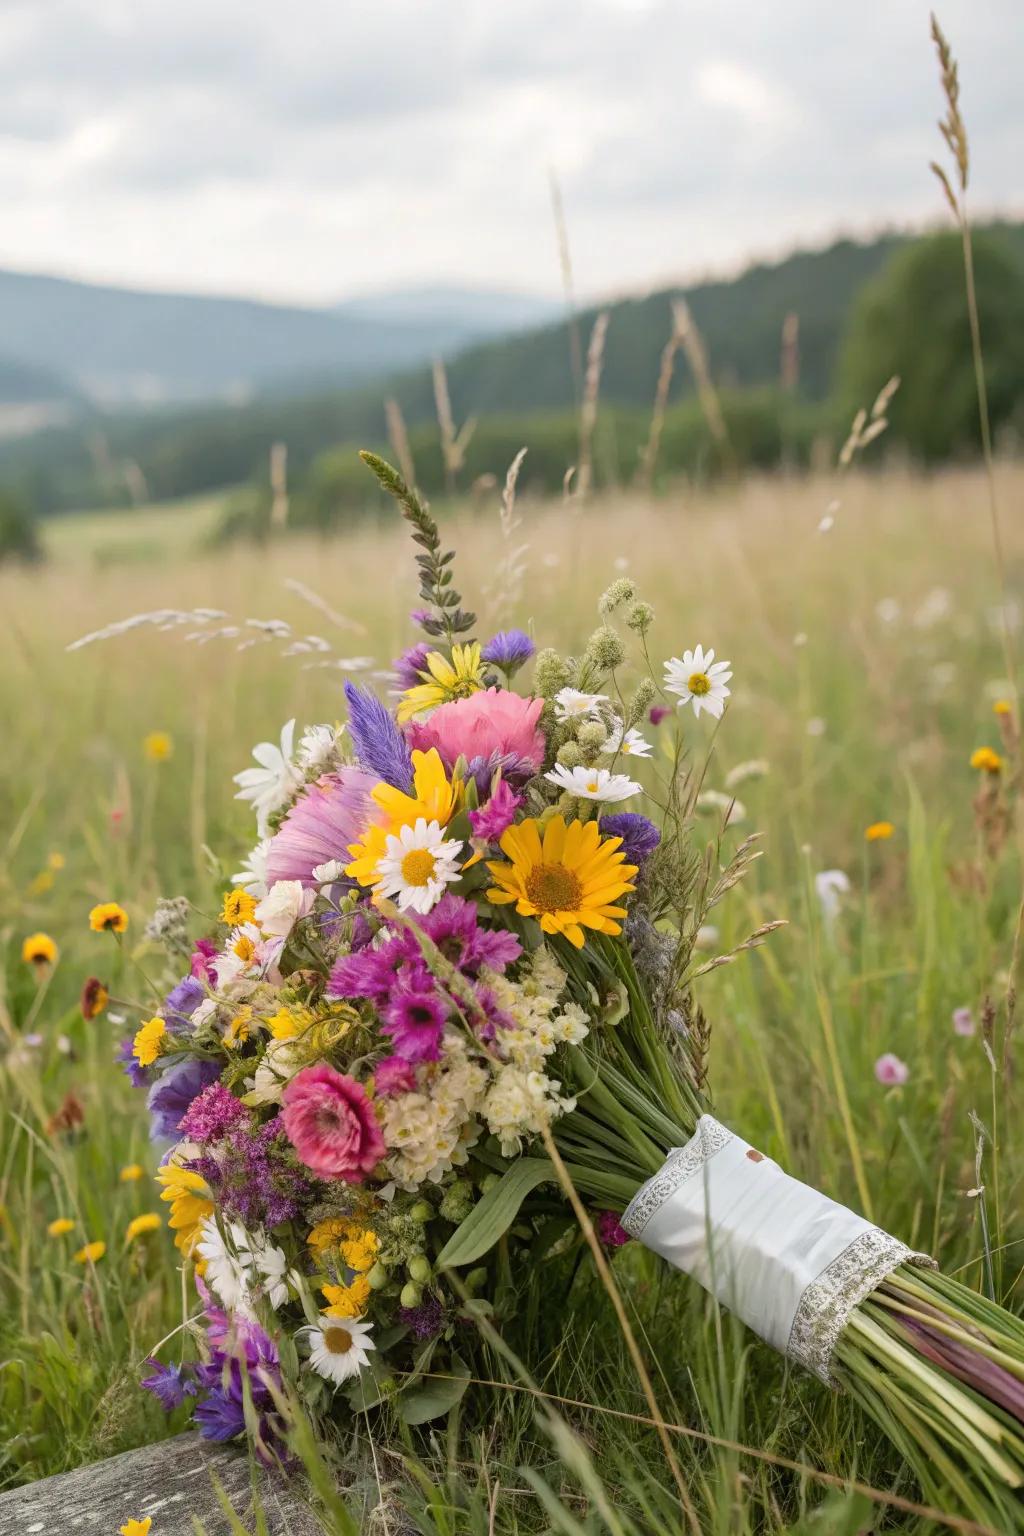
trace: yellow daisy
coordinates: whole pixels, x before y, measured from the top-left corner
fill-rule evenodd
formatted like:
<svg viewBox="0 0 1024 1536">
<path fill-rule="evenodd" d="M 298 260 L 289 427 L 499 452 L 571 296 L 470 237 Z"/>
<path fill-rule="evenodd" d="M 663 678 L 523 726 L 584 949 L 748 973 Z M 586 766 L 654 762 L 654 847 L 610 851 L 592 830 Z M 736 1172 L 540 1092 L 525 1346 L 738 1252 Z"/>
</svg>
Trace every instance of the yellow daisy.
<svg viewBox="0 0 1024 1536">
<path fill-rule="evenodd" d="M 111 931 L 117 934 L 123 934 L 128 925 L 128 916 L 125 910 L 116 902 L 107 902 L 96 905 L 90 910 L 89 917 L 90 928 L 95 932 Z"/>
<path fill-rule="evenodd" d="M 123 1166 L 119 1174 L 119 1178 L 120 1182 L 125 1183 L 135 1182 L 141 1179 L 144 1175 L 144 1169 L 141 1164 L 136 1163 Z"/>
<path fill-rule="evenodd" d="M 626 910 L 615 903 L 635 888 L 631 882 L 639 867 L 624 863 L 620 838 L 601 838 L 597 821 L 566 823 L 561 816 L 555 816 L 543 826 L 534 818 L 509 828 L 501 838 L 500 848 L 510 862 L 489 862 L 488 869 L 497 884 L 486 892 L 489 900 L 498 904 L 515 903 L 519 915 L 538 918 L 545 934 L 562 934 L 578 949 L 584 945 L 584 928 L 617 935 Z"/>
<path fill-rule="evenodd" d="M 326 1316 L 344 1318 L 359 1318 L 365 1313 L 371 1293 L 371 1288 L 365 1276 L 359 1273 L 350 1284 L 344 1286 L 325 1284 L 320 1287 L 329 1305 L 326 1309 Z"/>
<path fill-rule="evenodd" d="M 56 1237 L 65 1235 L 73 1231 L 75 1224 L 73 1220 L 65 1217 L 60 1217 L 50 1222 L 47 1229 L 49 1235 Z"/>
<path fill-rule="evenodd" d="M 463 786 L 459 780 L 449 781 L 442 761 L 436 749 L 432 747 L 429 752 L 413 751 L 412 756 L 414 783 L 412 796 L 381 782 L 371 791 L 371 798 L 382 814 L 382 820 L 368 829 L 361 842 L 350 845 L 348 851 L 353 857 L 345 872 L 364 886 L 372 886 L 379 881 L 378 864 L 385 854 L 387 835 L 395 835 L 405 826 L 414 826 L 420 818 L 446 826 L 462 803 Z"/>
<path fill-rule="evenodd" d="M 119 1536 L 148 1536 L 152 1525 L 152 1518 L 148 1516 L 141 1519 L 129 1519 L 124 1525 L 119 1528 Z"/>
<path fill-rule="evenodd" d="M 73 1255 L 75 1262 L 83 1264 L 95 1264 L 104 1257 L 106 1250 L 106 1244 L 101 1240 L 95 1240 L 86 1244 Z"/>
<path fill-rule="evenodd" d="M 184 1255 L 189 1256 L 199 1241 L 202 1222 L 213 1213 L 214 1207 L 210 1191 L 204 1180 L 196 1173 L 172 1163 L 161 1166 L 156 1175 L 157 1182 L 163 1186 L 160 1198 L 170 1204 L 169 1227 L 176 1233 L 175 1244 Z"/>
<path fill-rule="evenodd" d="M 157 1230 L 162 1226 L 162 1217 L 157 1213 L 144 1213 L 130 1220 L 126 1229 L 125 1242 L 131 1242 L 141 1235 Z"/>
<path fill-rule="evenodd" d="M 134 1036 L 133 1045 L 133 1054 L 140 1065 L 145 1067 L 153 1064 L 163 1049 L 164 1038 L 167 1032 L 166 1023 L 162 1017 L 157 1016 L 144 1022 Z"/>
<path fill-rule="evenodd" d="M 450 701 L 465 698 L 485 687 L 484 673 L 481 663 L 481 646 L 475 642 L 467 645 L 454 644 L 450 662 L 439 652 L 430 652 L 426 659 L 426 671 L 421 672 L 424 682 L 405 691 L 398 706 L 397 715 L 399 724 Z"/>
<path fill-rule="evenodd" d="M 864 834 L 865 840 L 871 842 L 890 839 L 894 834 L 896 828 L 891 822 L 883 820 L 870 824 L 865 830 Z"/>
<path fill-rule="evenodd" d="M 57 945 L 49 935 L 43 932 L 37 932 L 25 938 L 22 947 L 22 961 L 39 967 L 52 964 L 56 961 L 58 953 Z"/>
<path fill-rule="evenodd" d="M 1001 772 L 1003 765 L 1003 759 L 997 752 L 987 746 L 978 748 L 971 754 L 970 761 L 971 768 L 995 775 Z"/>
<path fill-rule="evenodd" d="M 173 742 L 171 737 L 167 732 L 158 730 L 146 735 L 143 740 L 143 749 L 146 757 L 150 760 L 156 762 L 162 762 L 169 759 L 173 751 Z"/>
<path fill-rule="evenodd" d="M 220 920 L 232 928 L 252 921 L 256 910 L 257 902 L 249 892 L 240 889 L 224 893 Z"/>
</svg>

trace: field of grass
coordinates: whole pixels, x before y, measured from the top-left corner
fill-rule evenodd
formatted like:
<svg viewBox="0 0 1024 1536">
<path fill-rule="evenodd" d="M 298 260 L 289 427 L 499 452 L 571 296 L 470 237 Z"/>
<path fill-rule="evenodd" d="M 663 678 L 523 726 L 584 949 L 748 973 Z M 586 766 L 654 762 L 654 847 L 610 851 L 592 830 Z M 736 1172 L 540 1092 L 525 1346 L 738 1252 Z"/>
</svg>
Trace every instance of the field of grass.
<svg viewBox="0 0 1024 1536">
<path fill-rule="evenodd" d="M 984 783 L 967 761 L 979 744 L 1005 749 L 993 703 L 1010 695 L 1001 629 L 1016 643 L 1020 599 L 1002 609 L 982 476 L 965 470 L 925 480 L 894 472 L 845 480 L 759 480 L 651 504 L 621 496 L 587 505 L 522 505 L 526 572 L 516 621 L 528 620 L 539 642 L 571 649 L 596 626 L 596 599 L 611 577 L 627 569 L 659 614 L 650 649 L 659 658 L 701 641 L 734 663 L 734 695 L 719 732 L 688 716 L 685 736 L 713 789 L 740 763 L 764 758 L 768 771 L 738 789 L 746 817 L 723 841 L 762 830 L 765 858 L 725 905 L 709 951 L 726 950 L 763 920 L 788 919 L 766 948 L 713 972 L 698 985 L 713 1026 L 710 1066 L 717 1113 L 786 1166 L 1021 1310 L 1021 1149 L 1012 1028 L 1021 879 L 1016 768 Z M 379 669 L 411 638 L 406 616 L 416 597 L 411 552 L 401 523 L 362 525 L 343 541 L 203 552 L 208 507 L 61 522 L 47 536 L 55 558 L 36 572 L 1 575 L 0 763 L 0 1047 L 0 1295 L 0 1487 L 35 1478 L 167 1433 L 162 1415 L 136 1386 L 140 1360 L 180 1323 L 186 1303 L 166 1230 L 124 1243 L 130 1217 L 156 1208 L 144 1105 L 112 1062 L 118 1027 L 81 1019 L 77 998 L 86 975 L 101 975 L 115 998 L 139 994 L 147 959 L 141 931 L 158 895 L 185 894 L 210 915 L 252 832 L 229 778 L 291 715 L 301 724 L 344 716 L 339 658 L 373 657 Z M 351 1490 L 351 1508 L 379 1509 L 371 1528 L 386 1531 L 664 1531 L 681 1529 L 680 1504 L 606 1297 L 581 1275 L 574 1329 L 544 1328 L 529 1342 L 534 1383 L 569 1404 L 537 1414 L 531 1392 L 476 1388 L 448 1440 L 378 1448 L 377 1481 Z M 679 1426 L 678 1457 L 703 1529 L 717 1533 L 942 1529 L 885 1501 L 917 1497 L 894 1453 L 853 1406 L 792 1371 L 720 1316 L 696 1288 L 629 1248 L 615 1262 L 666 1419 Z M 226 609 L 234 623 L 278 617 L 330 641 L 332 653 L 286 656 L 279 640 L 189 642 L 187 629 L 142 629 L 68 655 L 67 643 L 131 612 L 199 606 Z M 498 514 L 453 508 L 442 517 L 459 550 L 458 581 L 488 630 L 502 595 L 486 589 L 499 551 Z M 1024 491 L 1024 469 L 997 468 L 1007 527 L 1007 587 L 1021 592 L 1024 531 L 1008 519 Z M 118 899 L 132 916 L 123 962 L 86 923 L 90 906 Z M 60 960 L 41 984 L 20 957 L 23 938 L 39 929 L 57 941 Z M 835 869 L 850 881 L 834 918 L 823 912 L 814 877 Z M 880 1503 L 791 1468 L 793 1461 L 880 1490 Z M 881 1086 L 874 1062 L 891 1051 L 909 1067 L 905 1086 Z M 142 739 L 158 729 L 173 738 L 168 762 L 147 760 Z M 335 613 L 330 619 L 283 585 L 289 576 L 308 584 Z M 72 1258 L 87 1239 L 108 1245 L 94 1268 Z M 971 1008 L 976 1033 L 956 1034 L 952 1013 Z M 866 827 L 889 820 L 892 837 L 867 842 Z M 75 1222 L 67 1237 L 46 1231 L 58 1216 Z M 119 1171 L 137 1162 L 148 1177 L 124 1183 Z"/>
</svg>

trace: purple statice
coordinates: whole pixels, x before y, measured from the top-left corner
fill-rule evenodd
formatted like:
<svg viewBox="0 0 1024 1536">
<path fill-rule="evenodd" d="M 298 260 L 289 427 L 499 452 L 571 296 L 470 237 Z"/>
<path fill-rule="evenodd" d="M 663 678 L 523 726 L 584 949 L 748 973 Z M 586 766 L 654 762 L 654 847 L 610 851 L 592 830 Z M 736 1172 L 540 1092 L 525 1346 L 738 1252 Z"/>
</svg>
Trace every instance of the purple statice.
<svg viewBox="0 0 1024 1536">
<path fill-rule="evenodd" d="M 181 1367 L 173 1363 L 165 1365 L 151 1357 L 145 1363 L 152 1373 L 141 1380 L 140 1386 L 157 1398 L 166 1413 L 170 1413 L 195 1394 L 196 1390 L 194 1383 L 184 1375 Z"/>
<path fill-rule="evenodd" d="M 502 777 L 497 783 L 488 800 L 478 809 L 469 811 L 468 816 L 474 836 L 488 842 L 497 843 L 514 820 L 517 811 L 523 802 L 523 797 L 512 790 Z"/>
<path fill-rule="evenodd" d="M 212 963 L 218 952 L 218 946 L 213 940 L 206 938 L 200 938 L 195 943 L 190 962 L 190 971 L 192 976 L 200 981 L 205 981 L 211 984 L 216 980 Z"/>
<path fill-rule="evenodd" d="M 392 1038 L 394 1053 L 410 1062 L 437 1061 L 440 1056 L 440 1046 L 445 1024 L 449 1014 L 449 1007 L 436 990 L 422 986 L 416 989 L 397 987 L 383 1010 L 384 1021 L 379 1032 Z"/>
<path fill-rule="evenodd" d="M 626 811 L 612 813 L 601 818 L 600 829 L 602 835 L 621 838 L 621 851 L 629 862 L 640 864 L 653 853 L 661 839 L 661 832 L 648 818 L 639 813 Z"/>
<path fill-rule="evenodd" d="M 624 1229 L 615 1213 L 606 1209 L 598 1214 L 597 1225 L 597 1232 L 599 1239 L 604 1246 L 610 1248 L 617 1248 L 623 1246 L 631 1240 L 630 1234 Z"/>
<path fill-rule="evenodd" d="M 198 1168 L 216 1188 L 218 1201 L 228 1219 L 238 1219 L 248 1228 L 262 1226 L 269 1229 L 294 1218 L 310 1198 L 314 1185 L 311 1173 L 300 1164 L 278 1118 L 260 1126 L 249 1123 L 237 1125 L 218 1146 L 217 1173 L 211 1177 Z"/>
<path fill-rule="evenodd" d="M 420 1304 L 413 1308 L 400 1307 L 397 1314 L 399 1322 L 407 1326 L 418 1340 L 424 1340 L 438 1336 L 444 1325 L 444 1310 L 441 1303 L 436 1297 L 428 1295 Z"/>
<path fill-rule="evenodd" d="M 409 1061 L 397 1055 L 393 1055 L 380 1061 L 374 1069 L 373 1077 L 374 1089 L 377 1096 L 385 1098 L 412 1091 L 416 1088 L 416 1077 L 414 1069 Z"/>
<path fill-rule="evenodd" d="M 210 1143 L 219 1141 L 241 1122 L 249 1118 L 247 1108 L 219 1081 L 213 1081 L 190 1104 L 179 1125 L 179 1131 L 185 1137 L 193 1141 Z"/>
<path fill-rule="evenodd" d="M 357 760 L 362 768 L 386 783 L 406 792 L 411 788 L 413 777 L 409 745 L 391 713 L 371 691 L 346 682 L 344 689 L 349 708 L 348 727 Z"/>
<path fill-rule="evenodd" d="M 192 1102 L 210 1083 L 219 1078 L 220 1068 L 214 1060 L 189 1055 L 166 1069 L 152 1086 L 147 1101 L 151 1117 L 150 1139 L 154 1141 L 176 1139 L 181 1121 Z"/>
<path fill-rule="evenodd" d="M 186 1032 L 192 1014 L 206 995 L 202 982 L 190 974 L 181 980 L 166 997 L 161 1012 L 169 1031 L 180 1034 Z"/>
<path fill-rule="evenodd" d="M 535 654 L 536 648 L 533 641 L 524 631 L 517 629 L 497 632 L 486 644 L 481 651 L 482 660 L 499 667 L 509 678 Z"/>
<path fill-rule="evenodd" d="M 150 1069 L 142 1066 L 136 1059 L 134 1053 L 134 1039 L 133 1035 L 128 1035 L 118 1044 L 115 1054 L 115 1059 L 121 1063 L 125 1074 L 129 1079 L 133 1087 L 147 1087 L 153 1082 L 153 1074 Z"/>
<path fill-rule="evenodd" d="M 392 669 L 396 685 L 400 690 L 405 691 L 423 683 L 423 673 L 427 671 L 427 660 L 432 648 L 427 642 L 418 642 L 406 650 L 394 661 Z"/>
</svg>

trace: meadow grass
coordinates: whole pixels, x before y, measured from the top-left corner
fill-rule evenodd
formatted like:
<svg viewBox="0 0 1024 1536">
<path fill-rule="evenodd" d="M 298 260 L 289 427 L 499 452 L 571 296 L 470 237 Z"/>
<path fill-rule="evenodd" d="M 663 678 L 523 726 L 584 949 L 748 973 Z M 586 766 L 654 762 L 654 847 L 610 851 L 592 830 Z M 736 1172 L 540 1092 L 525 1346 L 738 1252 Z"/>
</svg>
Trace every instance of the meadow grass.
<svg viewBox="0 0 1024 1536">
<path fill-rule="evenodd" d="M 837 493 L 832 480 L 757 480 L 654 502 L 621 496 L 585 503 L 519 505 L 526 571 L 515 619 L 530 621 L 539 642 L 572 649 L 597 625 L 596 597 L 625 568 L 658 611 L 651 653 L 665 657 L 701 640 L 734 663 L 734 694 L 721 729 L 688 719 L 685 736 L 712 789 L 747 760 L 766 759 L 769 771 L 738 788 L 747 819 L 723 835 L 726 850 L 751 829 L 765 833 L 765 859 L 722 908 L 708 955 L 729 950 L 764 920 L 789 920 L 765 948 L 705 976 L 698 995 L 713 1024 L 710 1061 L 716 1112 L 786 1166 L 1020 1310 L 1022 1256 L 1012 1021 L 1021 881 L 1011 773 L 991 804 L 974 804 L 982 782 L 967 762 L 976 745 L 1003 746 L 992 703 L 1006 692 L 1000 626 L 1020 616 L 999 611 L 981 475 L 953 470 L 927 481 L 895 470 L 845 478 L 831 533 L 815 531 Z M 143 926 L 158 896 L 184 894 L 209 918 L 252 833 L 229 777 L 292 714 L 301 724 L 343 717 L 342 674 L 312 653 L 285 659 L 281 642 L 187 644 L 181 633 L 142 630 L 68 656 L 66 643 L 132 611 L 207 605 L 325 635 L 340 656 L 372 655 L 381 668 L 408 639 L 415 588 L 410 546 L 397 518 L 368 521 L 333 543 L 294 539 L 267 549 L 204 550 L 212 508 L 200 506 L 50 524 L 48 567 L 0 577 L 4 750 L 0 758 L 0 934 L 4 947 L 0 1273 L 0 1485 L 28 1480 L 162 1435 L 166 1422 L 136 1385 L 140 1360 L 181 1323 L 187 1304 L 166 1230 L 124 1244 L 129 1217 L 159 1207 L 151 1181 L 120 1182 L 123 1166 L 155 1167 L 143 1104 L 111 1061 L 120 1030 L 78 1013 L 82 980 L 98 974 L 116 997 L 145 995 Z M 418 1437 L 379 1421 L 356 1422 L 352 1439 L 376 1453 L 332 1516 L 332 1528 L 459 1532 L 680 1530 L 683 1508 L 608 1300 L 585 1263 L 574 1281 L 574 1325 L 541 1314 L 524 1346 L 530 1377 L 493 1341 L 497 1387 L 474 1387 L 448 1437 Z M 857 1409 L 761 1349 L 687 1282 L 631 1247 L 614 1264 L 701 1527 L 709 1532 L 864 1530 L 879 1515 L 895 1530 L 942 1526 L 792 1470 L 794 1461 L 912 1502 L 918 1496 L 894 1453 Z M 488 628 L 507 592 L 482 598 L 500 551 L 495 510 L 437 509 L 459 551 L 458 582 Z M 132 917 L 124 949 L 87 930 L 90 906 L 118 899 Z M 42 980 L 20 958 L 22 938 L 39 929 L 57 940 L 60 961 Z M 842 869 L 851 885 L 834 919 L 823 914 L 814 876 Z M 350 622 L 341 631 L 282 585 L 301 579 Z M 873 1063 L 891 1051 L 910 1067 L 905 1087 L 881 1087 Z M 1008 590 L 1018 591 L 1024 534 L 1006 529 Z M 168 762 L 147 760 L 142 738 L 166 730 L 175 746 Z M 997 465 L 1004 505 L 1024 490 L 1024 470 Z M 71 1257 L 86 1240 L 105 1240 L 107 1254 L 91 1267 Z M 51 1127 L 69 1092 L 81 1107 L 81 1125 Z M 977 1033 L 954 1034 L 952 1011 L 971 1007 Z M 867 843 L 864 828 L 886 820 L 893 837 Z M 52 1238 L 47 1224 L 66 1215 L 74 1233 Z"/>
</svg>

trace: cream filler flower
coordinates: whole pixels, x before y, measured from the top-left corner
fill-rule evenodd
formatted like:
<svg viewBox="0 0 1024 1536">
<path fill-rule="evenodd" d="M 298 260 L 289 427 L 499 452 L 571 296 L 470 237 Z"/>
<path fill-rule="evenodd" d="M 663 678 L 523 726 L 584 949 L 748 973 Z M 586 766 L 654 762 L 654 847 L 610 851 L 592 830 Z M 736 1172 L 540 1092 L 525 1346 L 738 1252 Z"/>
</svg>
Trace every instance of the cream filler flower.
<svg viewBox="0 0 1024 1536">
<path fill-rule="evenodd" d="M 646 758 L 650 757 L 653 749 L 650 743 L 643 737 L 639 731 L 633 728 L 623 731 L 621 725 L 611 731 L 606 739 L 602 750 L 607 754 L 632 756 Z"/>
<path fill-rule="evenodd" d="M 333 1384 L 339 1385 L 356 1376 L 369 1365 L 368 1352 L 377 1348 L 370 1337 L 371 1324 L 353 1318 L 338 1318 L 322 1315 L 317 1322 L 299 1330 L 299 1336 L 305 1338 L 310 1348 L 309 1364 L 316 1373 Z"/>
<path fill-rule="evenodd" d="M 560 722 L 576 719 L 593 719 L 598 712 L 600 703 L 607 702 L 607 695 L 586 693 L 570 687 L 564 687 L 554 697 L 556 717 Z"/>
<path fill-rule="evenodd" d="M 623 774 L 613 774 L 608 769 L 579 766 L 570 769 L 562 765 L 557 765 L 543 776 L 564 791 L 579 798 L 611 803 L 620 802 L 642 791 L 642 786 Z"/>
<path fill-rule="evenodd" d="M 715 662 L 713 649 L 705 652 L 699 644 L 695 650 L 685 650 L 682 659 L 672 657 L 665 665 L 664 688 L 679 697 L 681 708 L 692 702 L 696 717 L 704 709 L 715 718 L 721 718 L 730 689 L 726 685 L 733 675 L 728 661 Z"/>
<path fill-rule="evenodd" d="M 304 781 L 304 775 L 292 760 L 295 723 L 294 717 L 281 728 L 280 745 L 269 742 L 258 743 L 251 752 L 258 766 L 246 769 L 234 776 L 234 782 L 240 786 L 235 798 L 249 801 L 256 813 L 258 834 L 261 838 L 267 836 L 269 817 L 285 806 Z"/>
<path fill-rule="evenodd" d="M 461 873 L 457 860 L 463 846 L 461 841 L 447 840 L 439 823 L 419 817 L 413 826 L 404 826 L 386 837 L 384 855 L 378 862 L 377 870 L 379 878 L 376 888 L 380 895 L 396 898 L 399 908 L 404 911 L 411 910 L 424 914 L 430 911 L 444 892 L 446 885 L 458 879 Z"/>
</svg>

